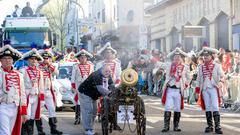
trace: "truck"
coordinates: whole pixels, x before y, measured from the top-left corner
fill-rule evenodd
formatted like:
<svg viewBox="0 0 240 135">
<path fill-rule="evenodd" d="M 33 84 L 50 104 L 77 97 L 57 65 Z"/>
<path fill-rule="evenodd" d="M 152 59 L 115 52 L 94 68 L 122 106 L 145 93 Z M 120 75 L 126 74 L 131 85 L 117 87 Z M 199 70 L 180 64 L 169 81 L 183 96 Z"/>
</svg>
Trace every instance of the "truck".
<svg viewBox="0 0 240 135">
<path fill-rule="evenodd" d="M 39 49 L 43 49 L 44 45 L 52 45 L 54 40 L 52 39 L 53 35 L 50 30 L 49 27 L 49 23 L 46 17 L 42 16 L 28 17 L 12 17 L 10 16 L 5 18 L 4 22 L 2 25 L 2 30 L 1 35 L 2 41 L 6 40 L 10 40 L 12 47 L 13 47 L 23 53 L 30 50 L 32 46 L 33 45 L 38 46 L 35 48 Z"/>
</svg>

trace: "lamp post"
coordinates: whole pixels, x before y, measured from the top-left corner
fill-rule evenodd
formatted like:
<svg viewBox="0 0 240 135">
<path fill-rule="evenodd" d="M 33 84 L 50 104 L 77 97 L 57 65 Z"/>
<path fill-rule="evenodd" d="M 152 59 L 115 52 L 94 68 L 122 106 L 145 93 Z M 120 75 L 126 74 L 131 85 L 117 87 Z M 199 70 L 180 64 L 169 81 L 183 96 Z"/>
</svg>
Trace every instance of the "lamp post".
<svg viewBox="0 0 240 135">
<path fill-rule="evenodd" d="M 82 6 L 78 1 L 79 0 L 70 0 L 68 1 L 76 5 L 81 9 L 83 16 L 83 18 L 86 18 L 84 10 Z M 78 19 L 78 10 L 77 8 L 77 13 L 76 26 L 76 30 L 77 36 L 76 34 L 77 40 L 77 45 L 79 45 L 79 32 L 78 28 L 79 30 Z"/>
</svg>

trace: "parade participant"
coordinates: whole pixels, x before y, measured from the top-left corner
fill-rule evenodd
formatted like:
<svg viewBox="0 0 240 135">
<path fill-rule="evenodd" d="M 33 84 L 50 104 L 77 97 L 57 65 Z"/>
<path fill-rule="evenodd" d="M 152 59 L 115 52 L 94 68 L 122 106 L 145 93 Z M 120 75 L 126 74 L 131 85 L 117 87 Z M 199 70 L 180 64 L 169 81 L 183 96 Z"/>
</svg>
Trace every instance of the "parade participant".
<svg viewBox="0 0 240 135">
<path fill-rule="evenodd" d="M 218 50 L 208 47 L 203 47 L 203 48 L 199 53 L 200 56 L 203 56 L 204 63 L 200 65 L 199 65 L 198 69 L 197 80 L 197 84 L 196 91 L 200 91 L 200 104 L 203 110 L 205 110 L 206 114 L 207 123 L 208 127 L 206 127 L 205 132 L 206 133 L 213 132 L 213 124 L 212 117 L 214 118 L 215 126 L 215 133 L 219 134 L 223 134 L 220 124 L 220 119 L 219 106 L 221 101 L 220 97 L 220 93 L 218 87 L 218 85 L 220 81 L 224 76 L 223 72 L 221 68 L 221 65 L 215 62 L 214 63 L 213 54 L 218 54 Z"/>
<path fill-rule="evenodd" d="M 21 10 L 18 5 L 15 5 L 15 9 L 12 14 L 13 17 L 20 17 L 21 13 Z"/>
<path fill-rule="evenodd" d="M 96 116 L 97 111 L 97 107 L 96 100 L 102 95 L 104 96 L 109 95 L 110 92 L 109 87 L 112 87 L 113 83 L 112 79 L 111 78 L 111 67 L 108 65 L 103 65 L 102 68 L 101 68 L 94 72 L 82 83 L 80 85 L 78 89 L 80 93 L 80 100 L 82 115 L 82 121 L 83 127 L 85 130 L 85 134 L 88 135 L 94 135 L 95 133 L 93 129 L 93 126 L 94 120 Z"/>
<path fill-rule="evenodd" d="M 0 135 L 19 135 L 21 131 L 21 123 L 26 121 L 27 117 L 27 106 L 26 101 L 27 103 L 26 97 L 24 83 L 23 77 L 21 73 L 16 70 L 13 69 L 13 64 L 14 62 L 22 57 L 21 53 L 16 50 L 9 45 L 4 45 L 0 50 L 0 60 L 2 65 L 0 69 L 0 76 L 1 74 L 0 83 L 1 84 L 0 91 Z"/>
<path fill-rule="evenodd" d="M 31 7 L 30 6 L 30 2 L 27 2 L 26 5 L 27 6 L 22 9 L 22 16 L 25 17 L 29 17 L 33 16 L 33 11 Z"/>
<path fill-rule="evenodd" d="M 85 50 L 82 50 L 76 54 L 75 57 L 78 58 L 79 62 L 80 63 L 73 66 L 72 74 L 71 78 L 72 88 L 74 90 L 75 94 L 74 100 L 75 102 L 75 121 L 74 123 L 75 125 L 80 124 L 81 119 L 80 114 L 80 104 L 78 96 L 79 96 L 78 91 L 76 90 L 85 79 L 94 71 L 94 67 L 93 65 L 88 59 L 89 57 L 89 59 L 93 57 L 92 54 L 91 54 Z"/>
<path fill-rule="evenodd" d="M 110 65 L 112 73 L 112 78 L 114 82 L 116 85 L 120 84 L 120 80 L 121 70 L 122 72 L 121 68 L 121 64 L 120 61 L 116 59 L 116 57 L 117 51 L 110 46 L 112 45 L 108 42 L 99 52 L 100 55 L 104 57 L 104 60 L 99 62 L 99 63 L 96 64 L 96 70 L 100 68 L 105 64 Z"/>
<path fill-rule="evenodd" d="M 75 57 L 74 58 L 75 54 L 74 52 L 70 52 L 69 54 L 65 56 L 64 61 L 67 62 L 78 62 L 78 61 Z"/>
<path fill-rule="evenodd" d="M 116 57 L 117 51 L 111 47 L 111 45 L 109 41 L 99 52 L 100 55 L 104 57 L 104 60 L 96 64 L 96 69 L 98 69 L 102 67 L 104 65 L 109 65 L 111 68 L 111 76 L 116 87 L 117 86 L 119 85 L 121 81 L 120 76 L 122 71 L 121 68 L 121 63 Z M 102 98 L 100 98 L 100 100 L 98 104 L 98 116 L 100 120 L 100 116 L 102 104 Z M 121 129 L 115 122 L 114 126 L 114 130 L 121 130 Z"/>
<path fill-rule="evenodd" d="M 44 60 L 41 64 L 40 62 L 39 69 L 41 69 L 43 73 L 44 83 L 45 104 L 49 114 L 49 123 L 51 134 L 62 134 L 62 132 L 57 130 L 57 124 L 56 126 L 57 121 L 56 116 L 56 109 L 55 111 L 56 105 L 56 99 L 53 88 L 52 83 L 52 81 L 53 75 L 58 73 L 58 69 L 53 65 L 52 64 L 52 59 L 53 55 L 51 51 L 49 49 L 45 49 L 40 53 Z M 40 118 L 40 121 L 42 124 L 41 120 Z"/>
<path fill-rule="evenodd" d="M 179 124 L 181 113 L 181 109 L 183 109 L 183 105 L 184 105 L 183 101 L 183 97 L 184 91 L 188 85 L 190 80 L 189 73 L 190 75 L 189 67 L 185 65 L 184 64 L 183 59 L 188 56 L 187 53 L 183 52 L 180 48 L 176 48 L 175 50 L 170 53 L 169 53 L 168 57 L 173 61 L 169 63 L 165 63 L 164 67 L 166 71 L 166 79 L 163 88 L 162 104 L 165 105 L 164 120 L 164 128 L 161 132 L 165 132 L 169 131 L 169 127 L 171 115 L 171 113 L 172 103 L 174 106 L 174 117 L 173 126 L 174 124 L 173 130 L 178 132 L 182 131 L 179 128 Z"/>
<path fill-rule="evenodd" d="M 38 134 L 41 135 L 45 135 L 44 131 L 43 133 L 43 128 L 40 122 L 41 102 L 45 101 L 44 100 L 44 96 L 43 79 L 43 74 L 41 70 L 37 67 L 38 61 L 43 61 L 43 59 L 36 49 L 32 49 L 23 55 L 22 59 L 25 60 L 27 60 L 29 66 L 25 67 L 20 70 L 23 75 L 24 79 L 25 90 L 27 98 L 28 110 L 28 119 L 22 126 L 22 135 L 33 135 L 34 131 L 34 121 L 35 119 L 38 130 Z"/>
</svg>

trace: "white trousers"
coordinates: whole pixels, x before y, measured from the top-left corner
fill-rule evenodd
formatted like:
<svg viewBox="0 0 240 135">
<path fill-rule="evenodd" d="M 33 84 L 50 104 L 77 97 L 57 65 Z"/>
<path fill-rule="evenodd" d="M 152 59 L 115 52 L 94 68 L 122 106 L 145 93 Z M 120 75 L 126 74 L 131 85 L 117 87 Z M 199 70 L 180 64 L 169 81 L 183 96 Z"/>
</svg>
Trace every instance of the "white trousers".
<svg viewBox="0 0 240 135">
<path fill-rule="evenodd" d="M 13 129 L 16 119 L 18 110 L 18 106 L 15 106 L 17 105 L 13 103 L 9 104 L 4 103 L 0 103 L 0 135 L 11 135 L 11 133 Z"/>
<path fill-rule="evenodd" d="M 216 88 L 208 88 L 202 91 L 202 92 L 205 105 L 205 110 L 208 111 L 219 111 L 218 97 L 217 90 Z"/>
<path fill-rule="evenodd" d="M 49 114 L 49 118 L 56 117 L 56 110 L 55 112 L 56 107 L 54 103 L 53 98 L 51 94 L 49 94 L 49 95 L 45 97 L 45 104 L 47 108 Z"/>
<path fill-rule="evenodd" d="M 178 89 L 168 88 L 167 90 L 167 94 L 165 106 L 165 111 L 171 111 L 173 105 L 174 109 L 174 112 L 180 112 L 181 110 L 181 98 L 180 89 Z"/>
<path fill-rule="evenodd" d="M 31 95 L 29 96 L 28 111 L 28 119 L 35 119 L 36 109 L 37 111 L 38 100 L 38 98 L 39 100 L 38 95 Z"/>
</svg>

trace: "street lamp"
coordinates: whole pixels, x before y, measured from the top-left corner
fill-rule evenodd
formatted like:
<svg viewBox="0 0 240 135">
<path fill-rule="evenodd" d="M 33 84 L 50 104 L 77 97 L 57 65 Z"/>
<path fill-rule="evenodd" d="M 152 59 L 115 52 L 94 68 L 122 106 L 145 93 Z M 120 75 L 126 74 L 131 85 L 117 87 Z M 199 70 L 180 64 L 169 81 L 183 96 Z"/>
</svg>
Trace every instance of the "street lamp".
<svg viewBox="0 0 240 135">
<path fill-rule="evenodd" d="M 83 15 L 83 18 L 85 18 L 85 13 L 83 8 L 81 4 L 78 3 L 78 0 L 69 0 L 69 2 L 73 3 L 79 7 L 82 11 Z M 76 27 L 77 31 L 76 29 L 77 35 L 77 45 L 79 45 L 79 33 L 78 28 L 79 30 L 78 23 L 78 9 L 77 11 L 77 16 L 76 23 Z"/>
<path fill-rule="evenodd" d="M 79 9 L 81 9 L 83 14 L 83 18 L 85 18 L 85 13 L 83 7 L 81 6 L 82 5 L 77 2 L 78 1 L 70 0 L 69 0 L 70 2 L 75 4 L 81 8 Z"/>
</svg>

